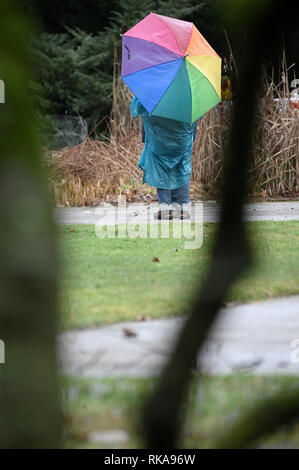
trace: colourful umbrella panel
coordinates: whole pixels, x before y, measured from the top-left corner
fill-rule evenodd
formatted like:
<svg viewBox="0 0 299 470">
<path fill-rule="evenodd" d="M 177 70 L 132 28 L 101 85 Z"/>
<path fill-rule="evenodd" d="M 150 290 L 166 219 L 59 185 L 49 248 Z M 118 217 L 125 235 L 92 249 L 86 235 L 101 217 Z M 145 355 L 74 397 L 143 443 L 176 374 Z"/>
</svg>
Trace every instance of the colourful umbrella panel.
<svg viewBox="0 0 299 470">
<path fill-rule="evenodd" d="M 221 59 L 197 29 L 193 23 L 151 13 L 123 35 L 122 44 L 122 78 L 150 114 L 169 118 L 189 123 L 193 122 L 221 101 Z"/>
</svg>

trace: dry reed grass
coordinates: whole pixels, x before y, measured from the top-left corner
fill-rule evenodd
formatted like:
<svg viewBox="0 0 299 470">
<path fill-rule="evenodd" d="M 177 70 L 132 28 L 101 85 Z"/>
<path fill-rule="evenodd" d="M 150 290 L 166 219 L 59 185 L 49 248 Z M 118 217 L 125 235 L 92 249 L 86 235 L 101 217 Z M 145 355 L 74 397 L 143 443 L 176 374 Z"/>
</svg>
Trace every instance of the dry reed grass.
<svg viewBox="0 0 299 470">
<path fill-rule="evenodd" d="M 123 139 L 121 143 L 114 144 L 108 141 L 95 141 L 88 139 L 82 144 L 75 147 L 65 149 L 59 152 L 53 152 L 50 167 L 50 185 L 56 204 L 75 206 L 99 204 L 103 199 L 114 198 L 119 194 L 124 194 L 131 201 L 141 197 L 140 189 L 141 173 L 137 165 L 142 146 L 136 135 L 132 134 L 131 139 Z M 150 191 L 146 191 L 144 195 L 150 196 Z"/>
<path fill-rule="evenodd" d="M 286 69 L 285 56 L 283 58 L 282 88 L 275 86 L 273 78 L 269 79 L 264 71 L 263 81 L 264 92 L 259 102 L 257 120 L 253 140 L 253 151 L 252 166 L 250 174 L 250 183 L 254 194 L 263 191 L 272 197 L 279 196 L 285 196 L 299 192 L 299 111 L 288 100 L 291 94 Z M 273 101 L 275 98 L 281 100 L 278 102 Z"/>
<path fill-rule="evenodd" d="M 133 96 L 119 76 L 119 64 L 116 59 L 114 69 L 113 102 L 112 116 L 109 122 L 110 138 L 102 141 L 87 139 L 83 144 L 50 154 L 50 187 L 56 204 L 73 206 L 96 205 L 103 200 L 115 200 L 119 194 L 125 195 L 128 201 L 142 200 L 149 201 L 155 198 L 155 190 L 142 183 L 142 175 L 137 165 L 142 150 L 140 118 L 133 120 L 130 114 L 129 104 Z M 278 197 L 289 195 L 299 191 L 299 111 L 288 104 L 279 107 L 273 98 L 285 99 L 291 96 L 286 71 L 285 56 L 283 62 L 283 80 L 282 87 L 275 86 L 273 78 L 264 73 L 263 80 L 264 87 L 259 106 L 253 141 L 253 152 L 250 173 L 251 195 Z M 191 196 L 204 198 L 217 197 L 221 194 L 221 188 L 223 153 L 229 136 L 232 108 L 231 102 L 226 102 L 208 112 L 198 124 L 198 131 L 193 150 L 193 164 L 191 182 Z"/>
</svg>

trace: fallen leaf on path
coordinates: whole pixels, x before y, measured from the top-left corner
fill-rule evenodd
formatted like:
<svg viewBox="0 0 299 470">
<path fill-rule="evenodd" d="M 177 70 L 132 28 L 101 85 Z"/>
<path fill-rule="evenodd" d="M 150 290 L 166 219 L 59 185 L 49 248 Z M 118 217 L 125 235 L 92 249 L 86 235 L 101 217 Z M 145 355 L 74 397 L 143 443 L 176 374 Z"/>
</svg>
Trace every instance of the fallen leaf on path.
<svg viewBox="0 0 299 470">
<path fill-rule="evenodd" d="M 150 316 L 142 315 L 137 317 L 137 321 L 147 321 L 151 320 L 151 317 Z"/>
<path fill-rule="evenodd" d="M 123 328 L 123 332 L 126 337 L 136 337 L 137 335 L 137 333 L 132 330 L 128 328 Z"/>
</svg>

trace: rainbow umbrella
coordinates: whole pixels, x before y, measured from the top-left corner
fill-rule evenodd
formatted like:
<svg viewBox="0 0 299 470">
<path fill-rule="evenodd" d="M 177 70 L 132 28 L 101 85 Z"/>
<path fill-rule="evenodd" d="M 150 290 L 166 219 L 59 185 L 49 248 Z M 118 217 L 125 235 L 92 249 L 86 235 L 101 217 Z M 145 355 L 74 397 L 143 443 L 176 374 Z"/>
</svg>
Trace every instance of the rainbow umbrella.
<svg viewBox="0 0 299 470">
<path fill-rule="evenodd" d="M 192 23 L 156 14 L 151 13 L 122 36 L 122 78 L 130 89 L 143 105 L 149 114 L 173 119 L 189 123 L 193 122 L 221 101 L 221 59 Z"/>
</svg>

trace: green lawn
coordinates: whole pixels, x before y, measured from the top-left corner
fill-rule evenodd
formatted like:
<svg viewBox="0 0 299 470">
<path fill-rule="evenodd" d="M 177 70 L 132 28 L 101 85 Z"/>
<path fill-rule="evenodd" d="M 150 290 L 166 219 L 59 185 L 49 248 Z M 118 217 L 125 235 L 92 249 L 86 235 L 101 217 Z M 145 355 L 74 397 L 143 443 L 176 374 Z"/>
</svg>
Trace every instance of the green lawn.
<svg viewBox="0 0 299 470">
<path fill-rule="evenodd" d="M 193 297 L 204 277 L 215 237 L 216 224 L 204 224 L 204 245 L 198 250 L 184 250 L 184 240 L 171 239 L 131 238 L 119 239 L 97 238 L 94 227 L 85 225 L 59 226 L 60 274 L 60 288 L 59 297 L 61 325 L 63 329 L 107 324 L 127 320 L 135 320 L 140 316 L 145 315 L 153 318 L 184 314 L 188 311 Z M 268 221 L 264 222 L 250 222 L 246 224 L 250 233 L 256 260 L 254 266 L 238 280 L 227 295 L 226 302 L 243 302 L 299 293 L 298 261 L 299 243 L 299 222 L 294 221 L 278 222 Z M 160 262 L 153 262 L 154 257 L 158 258 Z"/>
<path fill-rule="evenodd" d="M 65 447 L 70 448 L 133 448 L 143 447 L 138 427 L 140 406 L 148 392 L 152 389 L 156 379 L 131 379 L 127 378 L 107 379 L 77 379 L 63 378 L 65 427 Z M 245 374 L 238 374 L 224 377 L 204 377 L 199 385 L 195 377 L 190 395 L 183 436 L 180 447 L 191 448 L 209 448 L 216 437 L 227 431 L 237 418 L 250 409 L 251 405 L 282 390 L 292 389 L 298 386 L 298 379 L 294 377 L 257 377 Z M 299 448 L 299 425 L 295 425 L 282 430 L 257 445 L 264 447 L 288 447 Z M 90 442 L 88 436 L 95 431 L 110 431 L 119 430 L 126 431 L 129 436 L 127 443 L 113 445 L 108 443 Z"/>
</svg>

